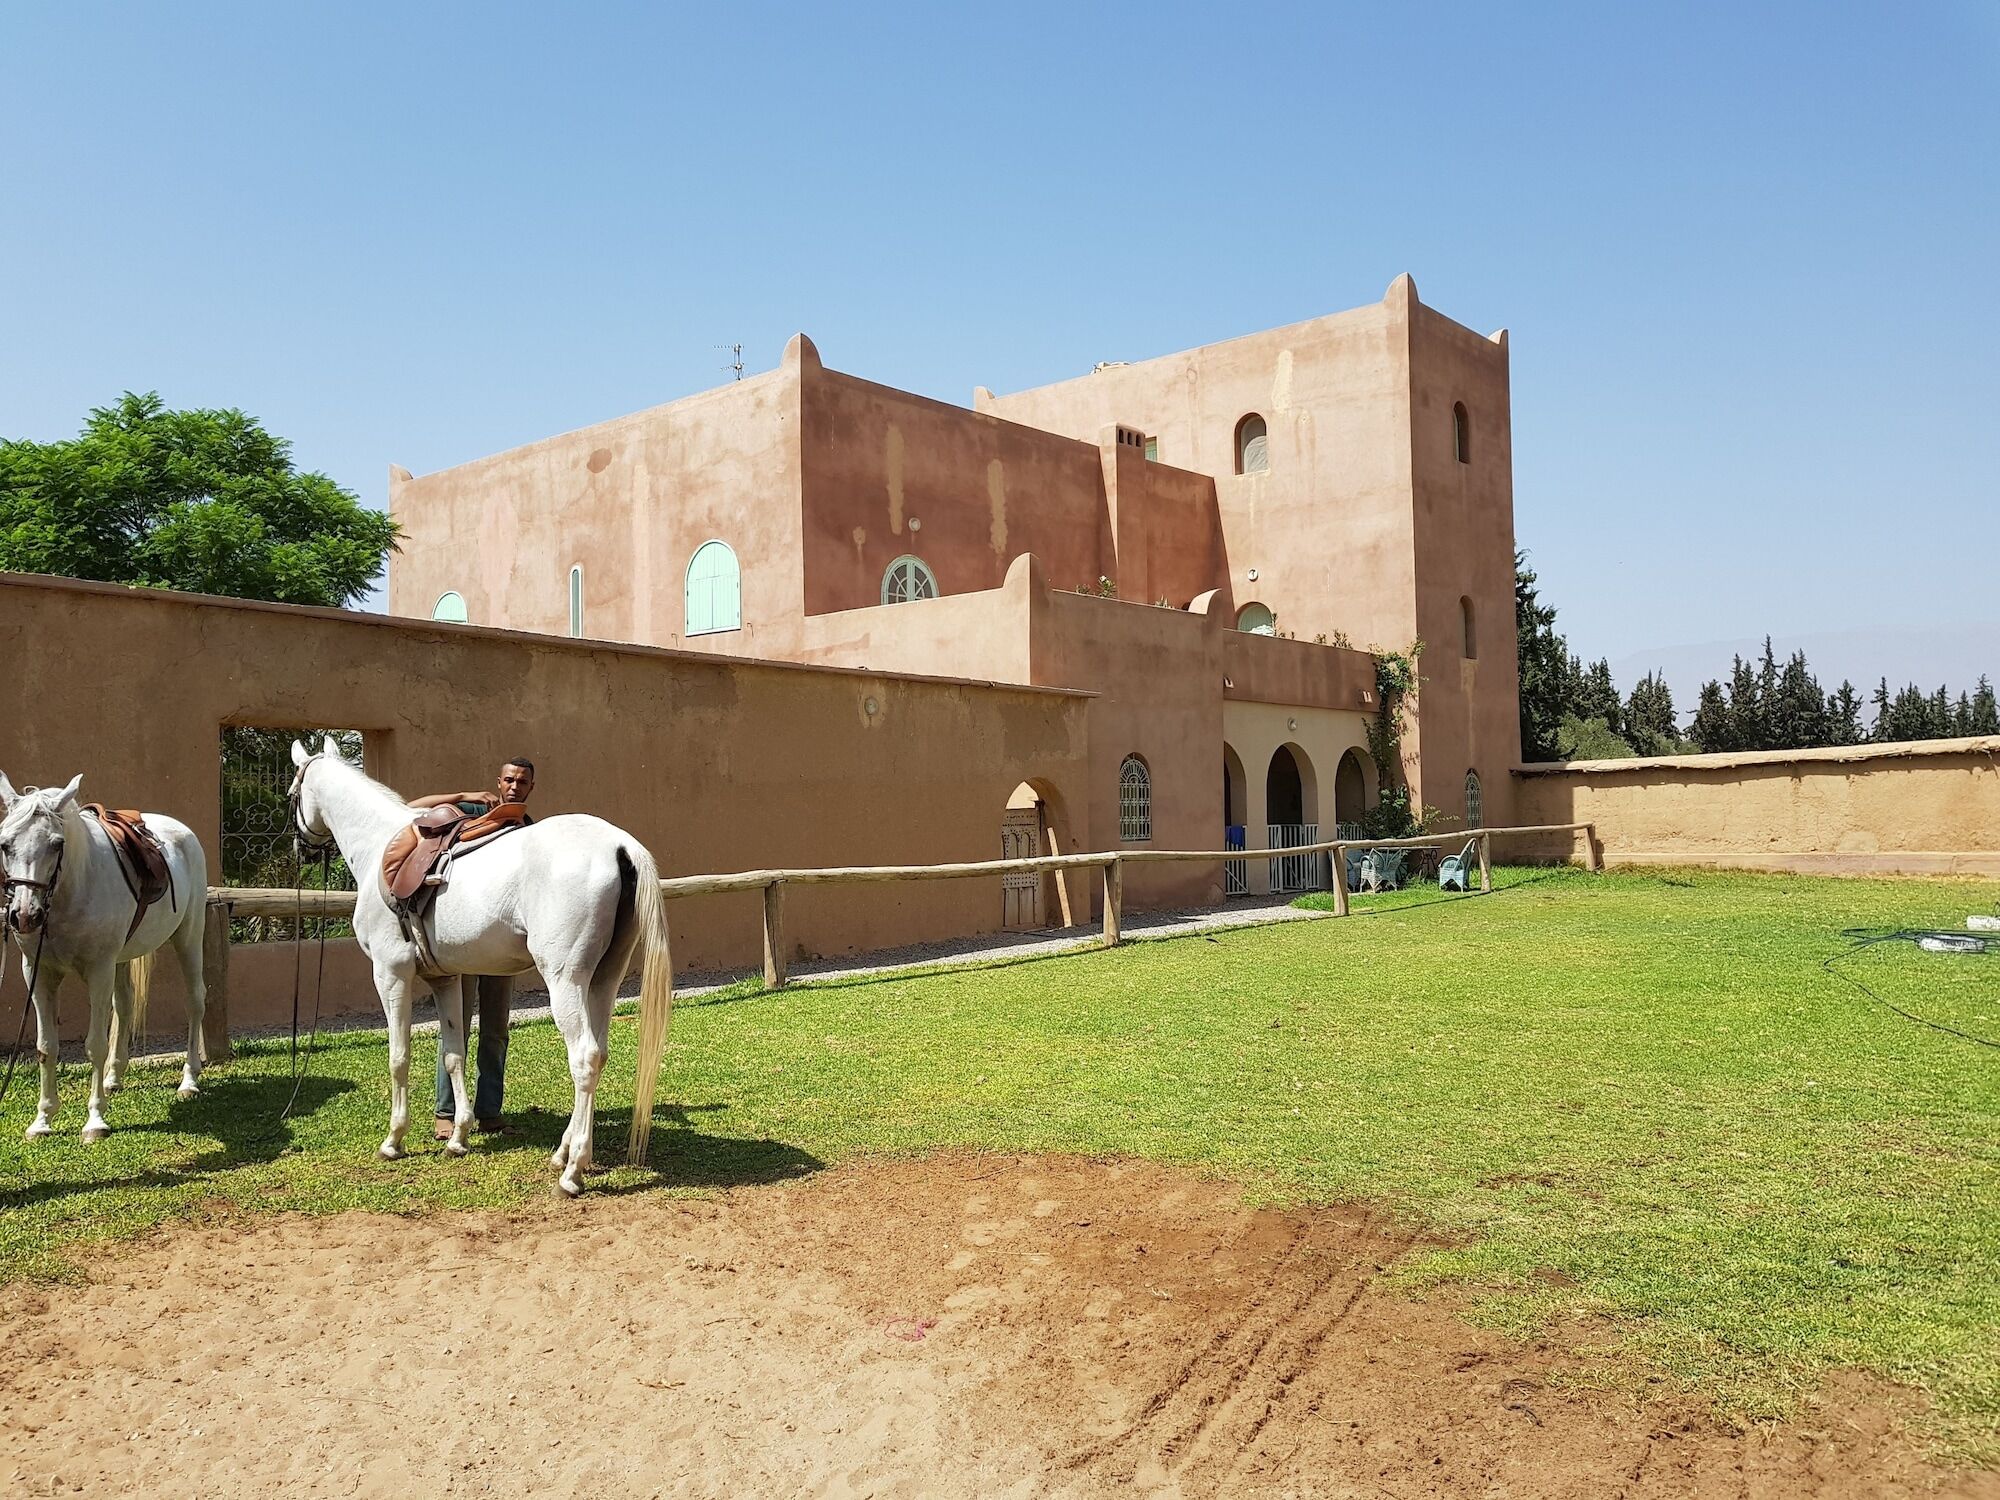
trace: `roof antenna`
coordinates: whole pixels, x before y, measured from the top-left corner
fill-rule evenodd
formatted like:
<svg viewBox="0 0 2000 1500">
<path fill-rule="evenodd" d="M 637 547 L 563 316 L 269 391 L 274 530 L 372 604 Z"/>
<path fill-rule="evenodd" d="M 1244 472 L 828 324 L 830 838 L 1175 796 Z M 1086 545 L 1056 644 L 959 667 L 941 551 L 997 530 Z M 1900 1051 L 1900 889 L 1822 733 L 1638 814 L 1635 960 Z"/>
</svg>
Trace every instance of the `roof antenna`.
<svg viewBox="0 0 2000 1500">
<path fill-rule="evenodd" d="M 733 370 L 735 381 L 741 381 L 745 367 L 742 357 L 742 346 L 740 342 L 727 345 L 718 345 L 714 347 L 722 351 L 732 353 L 733 362 L 720 368 Z"/>
</svg>

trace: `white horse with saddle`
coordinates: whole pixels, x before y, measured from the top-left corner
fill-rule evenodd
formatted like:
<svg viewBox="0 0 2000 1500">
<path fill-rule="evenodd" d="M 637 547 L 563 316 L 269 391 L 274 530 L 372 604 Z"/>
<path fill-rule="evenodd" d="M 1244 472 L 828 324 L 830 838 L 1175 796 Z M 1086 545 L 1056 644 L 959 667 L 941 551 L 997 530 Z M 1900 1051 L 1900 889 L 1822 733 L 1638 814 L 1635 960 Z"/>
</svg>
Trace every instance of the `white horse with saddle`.
<svg viewBox="0 0 2000 1500">
<path fill-rule="evenodd" d="M 171 942 L 180 963 L 188 996 L 188 1041 L 179 1094 L 184 1099 L 196 1094 L 204 1058 L 201 1037 L 205 998 L 202 958 L 207 880 L 206 856 L 193 832 L 175 819 L 148 812 L 138 818 L 165 860 L 166 898 L 146 901 L 106 829 L 121 816 L 78 806 L 81 775 L 59 789 L 16 791 L 4 774 L 0 776 L 0 882 L 4 882 L 6 927 L 18 938 L 36 1017 L 40 1075 L 39 1109 L 25 1133 L 30 1139 L 51 1135 L 58 1104 L 58 991 L 65 977 L 79 977 L 90 999 L 86 1043 L 91 1069 L 90 1098 L 82 1139 L 97 1142 L 110 1132 L 103 1114 L 105 1095 L 119 1088 L 129 1061 L 131 1039 L 142 1024 L 154 953 Z M 110 1032 L 114 1014 L 118 1024 L 114 1055 Z"/>
<path fill-rule="evenodd" d="M 547 985 L 553 1017 L 566 1045 L 574 1089 L 572 1115 L 553 1160 L 563 1192 L 578 1194 L 592 1157 L 594 1097 L 608 1051 L 610 1026 L 618 988 L 643 946 L 638 1077 L 628 1146 L 631 1161 L 644 1161 L 672 994 L 668 932 L 655 861 L 634 837 L 597 816 L 556 815 L 525 826 L 451 862 L 449 878 L 421 918 L 405 918 L 392 906 L 381 874 L 384 851 L 414 816 L 402 798 L 341 758 L 329 737 L 316 755 L 294 741 L 291 797 L 299 836 L 309 847 L 336 844 L 358 881 L 354 934 L 371 964 L 388 1025 L 392 1097 L 389 1133 L 379 1149 L 385 1159 L 402 1156 L 409 1119 L 410 1018 L 419 982 L 437 996 L 442 1051 L 454 1098 L 454 1127 L 445 1149 L 462 1156 L 473 1116 L 465 1081 L 465 1029 L 461 976 L 539 972 Z"/>
</svg>

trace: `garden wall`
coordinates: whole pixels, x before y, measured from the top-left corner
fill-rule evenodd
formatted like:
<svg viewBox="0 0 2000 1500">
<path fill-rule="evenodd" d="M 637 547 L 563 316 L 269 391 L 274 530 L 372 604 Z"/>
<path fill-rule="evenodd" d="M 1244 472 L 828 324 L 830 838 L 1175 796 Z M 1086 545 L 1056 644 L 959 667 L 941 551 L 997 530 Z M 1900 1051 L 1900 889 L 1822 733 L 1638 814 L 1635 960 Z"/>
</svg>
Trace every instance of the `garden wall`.
<svg viewBox="0 0 2000 1500">
<path fill-rule="evenodd" d="M 1525 765 L 1515 769 L 1519 824 L 1595 822 L 1608 864 L 1689 865 L 1830 874 L 1970 874 L 2000 877 L 2000 737 L 1974 738 L 1805 750 Z"/>
<path fill-rule="evenodd" d="M 538 765 L 535 813 L 595 812 L 632 831 L 668 876 L 757 868 L 920 863 L 998 858 L 1003 811 L 1016 784 L 1032 778 L 1079 808 L 1088 806 L 1087 696 L 1065 691 L 797 665 L 0 573 L 0 766 L 16 784 L 58 785 L 82 771 L 85 798 L 173 814 L 197 831 L 219 885 L 220 733 L 224 724 L 360 729 L 369 772 L 408 795 L 487 785 L 503 757 L 528 754 Z M 787 932 L 804 954 L 842 954 L 998 929 L 1003 911 L 998 877 L 795 891 L 787 905 Z M 675 960 L 682 969 L 756 964 L 761 958 L 761 904 L 754 893 L 673 902 Z M 292 986 L 289 949 L 233 957 L 231 1019 L 237 1027 L 288 1019 Z M 330 950 L 328 1013 L 376 1007 L 357 952 Z M 162 964 L 155 1037 L 178 1030 L 181 988 L 171 962 Z M 0 1023 L 11 1037 L 22 994 L 18 973 L 5 982 Z M 74 1035 L 83 1010 L 80 991 L 64 996 L 65 1030 Z"/>
</svg>

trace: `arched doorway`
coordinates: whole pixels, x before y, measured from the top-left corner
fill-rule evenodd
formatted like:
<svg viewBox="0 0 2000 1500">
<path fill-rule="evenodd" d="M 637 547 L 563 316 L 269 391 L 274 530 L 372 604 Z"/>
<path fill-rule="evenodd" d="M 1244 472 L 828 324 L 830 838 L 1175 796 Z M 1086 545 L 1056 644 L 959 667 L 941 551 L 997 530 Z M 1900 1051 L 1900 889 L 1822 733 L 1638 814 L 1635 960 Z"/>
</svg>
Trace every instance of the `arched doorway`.
<svg viewBox="0 0 2000 1500">
<path fill-rule="evenodd" d="M 1290 745 L 1282 745 L 1274 751 L 1267 770 L 1266 783 L 1267 821 L 1273 824 L 1297 825 L 1305 822 L 1304 780 L 1297 755 Z"/>
<path fill-rule="evenodd" d="M 1233 747 L 1225 742 L 1223 760 L 1224 849 L 1243 849 L 1247 847 L 1245 824 L 1248 820 L 1247 781 L 1241 759 Z M 1224 861 L 1224 895 L 1242 895 L 1248 892 L 1247 862 L 1240 860 Z"/>
<path fill-rule="evenodd" d="M 1284 744 L 1274 750 L 1266 772 L 1267 847 L 1274 849 L 1297 848 L 1315 843 L 1319 840 L 1317 783 L 1309 756 L 1296 744 Z M 1275 856 L 1270 862 L 1271 890 L 1277 893 L 1321 888 L 1326 860 L 1319 854 Z"/>
<path fill-rule="evenodd" d="M 1001 816 L 1001 859 L 1024 859 L 1075 852 L 1059 798 L 1050 790 L 1025 780 L 1014 789 Z M 1001 876 L 1002 929 L 1019 931 L 1036 930 L 1053 925 L 1072 926 L 1078 919 L 1072 893 L 1062 871 L 1007 872 Z"/>
<path fill-rule="evenodd" d="M 1337 768 L 1334 792 L 1336 837 L 1359 836 L 1360 824 L 1369 802 L 1372 766 L 1364 752 L 1351 748 L 1343 753 Z"/>
</svg>

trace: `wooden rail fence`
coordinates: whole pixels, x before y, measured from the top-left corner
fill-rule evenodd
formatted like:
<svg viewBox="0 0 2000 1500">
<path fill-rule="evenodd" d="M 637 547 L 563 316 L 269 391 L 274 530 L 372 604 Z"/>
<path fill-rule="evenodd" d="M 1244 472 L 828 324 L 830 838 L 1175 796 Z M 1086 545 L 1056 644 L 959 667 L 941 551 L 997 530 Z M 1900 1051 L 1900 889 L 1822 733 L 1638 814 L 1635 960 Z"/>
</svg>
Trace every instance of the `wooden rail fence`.
<svg viewBox="0 0 2000 1500">
<path fill-rule="evenodd" d="M 666 899 L 757 890 L 762 893 L 764 980 L 767 989 L 782 988 L 788 979 L 788 955 L 784 935 L 785 893 L 789 887 L 983 877 L 1015 873 L 1100 869 L 1102 873 L 1102 946 L 1116 946 L 1122 938 L 1122 867 L 1136 863 L 1241 861 L 1331 853 L 1335 916 L 1351 914 L 1344 853 L 1351 849 L 1400 848 L 1478 844 L 1480 891 L 1491 891 L 1491 840 L 1497 836 L 1584 834 L 1588 868 L 1601 873 L 1605 862 L 1593 822 L 1470 830 L 1401 839 L 1337 839 L 1286 849 L 1204 851 L 1122 850 L 944 864 L 761 870 L 664 878 L 659 883 Z M 210 887 L 204 959 L 209 999 L 204 1029 L 211 1058 L 228 1054 L 227 990 L 230 917 L 352 917 L 355 892 L 261 888 Z"/>
</svg>

